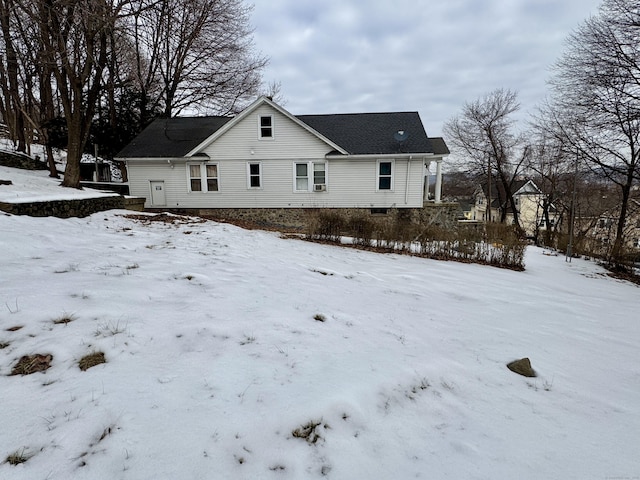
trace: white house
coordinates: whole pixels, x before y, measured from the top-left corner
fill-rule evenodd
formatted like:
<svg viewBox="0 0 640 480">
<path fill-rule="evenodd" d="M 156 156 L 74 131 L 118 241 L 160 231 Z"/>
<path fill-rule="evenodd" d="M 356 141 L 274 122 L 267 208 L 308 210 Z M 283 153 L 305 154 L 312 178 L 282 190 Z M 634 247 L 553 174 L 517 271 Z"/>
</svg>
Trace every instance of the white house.
<svg viewBox="0 0 640 480">
<path fill-rule="evenodd" d="M 267 97 L 261 97 L 235 117 L 181 117 L 156 120 L 116 156 L 116 160 L 126 161 L 131 195 L 146 198 L 145 208 L 190 209 L 289 209 L 344 208 L 370 209 L 372 213 L 381 213 L 391 208 L 423 208 L 432 165 L 436 165 L 435 202 L 440 202 L 442 160 L 449 152 L 442 138 L 428 138 L 417 112 L 375 113 L 294 116 Z"/>
</svg>

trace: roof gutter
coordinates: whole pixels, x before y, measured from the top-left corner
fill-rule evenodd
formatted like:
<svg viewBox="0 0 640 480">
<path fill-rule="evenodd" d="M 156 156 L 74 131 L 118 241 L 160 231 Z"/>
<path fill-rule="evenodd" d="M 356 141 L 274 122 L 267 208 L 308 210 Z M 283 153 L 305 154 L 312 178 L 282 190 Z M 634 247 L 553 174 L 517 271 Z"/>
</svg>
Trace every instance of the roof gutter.
<svg viewBox="0 0 640 480">
<path fill-rule="evenodd" d="M 198 161 L 200 158 L 202 161 L 211 160 L 207 157 L 188 157 L 190 158 L 182 157 L 114 157 L 115 161 L 127 162 L 132 161 L 141 161 L 163 163 L 169 162 L 184 161 Z"/>
<path fill-rule="evenodd" d="M 445 155 L 430 153 L 415 153 L 377 154 L 373 153 L 367 154 L 333 154 L 332 153 L 325 155 L 325 158 L 332 159 L 348 158 L 353 159 L 370 159 L 374 158 L 379 159 L 408 159 L 408 160 L 420 157 L 424 159 L 441 158 Z"/>
</svg>

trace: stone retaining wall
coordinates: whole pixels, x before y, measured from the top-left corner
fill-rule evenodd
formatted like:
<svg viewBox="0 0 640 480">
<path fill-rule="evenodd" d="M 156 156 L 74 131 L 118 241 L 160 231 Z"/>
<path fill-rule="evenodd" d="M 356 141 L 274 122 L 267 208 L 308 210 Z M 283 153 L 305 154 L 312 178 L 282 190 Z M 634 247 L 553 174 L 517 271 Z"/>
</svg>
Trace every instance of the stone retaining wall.
<svg viewBox="0 0 640 480">
<path fill-rule="evenodd" d="M 459 207 L 457 203 L 442 203 L 438 204 L 427 204 L 424 208 L 386 209 L 386 211 L 357 208 L 314 209 L 310 208 L 305 209 L 295 208 L 269 209 L 256 208 L 248 209 L 201 209 L 194 211 L 177 211 L 176 213 L 196 214 L 206 217 L 223 221 L 245 221 L 261 226 L 273 228 L 295 230 L 303 230 L 311 218 L 319 212 L 335 212 L 347 218 L 357 215 L 366 215 L 379 220 L 387 220 L 391 222 L 400 221 L 406 221 L 425 225 L 429 224 L 445 226 L 452 226 L 456 224 L 458 215 Z"/>
<path fill-rule="evenodd" d="M 114 196 L 110 197 L 105 197 L 71 200 L 62 200 L 22 203 L 12 203 L 0 202 L 0 210 L 16 215 L 25 215 L 37 217 L 41 217 L 52 216 L 61 218 L 78 217 L 85 217 L 97 212 L 114 209 L 125 209 L 125 204 L 124 197 L 120 196 Z"/>
<path fill-rule="evenodd" d="M 48 167 L 46 163 L 39 160 L 36 160 L 24 154 L 0 151 L 0 165 L 15 168 L 30 170 L 48 170 Z"/>
</svg>

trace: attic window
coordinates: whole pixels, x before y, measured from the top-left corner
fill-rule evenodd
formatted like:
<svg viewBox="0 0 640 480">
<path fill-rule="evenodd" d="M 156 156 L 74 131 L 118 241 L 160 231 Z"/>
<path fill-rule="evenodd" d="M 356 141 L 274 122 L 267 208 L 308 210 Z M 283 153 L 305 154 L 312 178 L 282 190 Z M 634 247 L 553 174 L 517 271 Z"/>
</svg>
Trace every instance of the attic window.
<svg viewBox="0 0 640 480">
<path fill-rule="evenodd" d="M 263 115 L 265 116 L 260 116 L 259 135 L 261 139 L 273 139 L 273 117 L 270 115 Z"/>
</svg>

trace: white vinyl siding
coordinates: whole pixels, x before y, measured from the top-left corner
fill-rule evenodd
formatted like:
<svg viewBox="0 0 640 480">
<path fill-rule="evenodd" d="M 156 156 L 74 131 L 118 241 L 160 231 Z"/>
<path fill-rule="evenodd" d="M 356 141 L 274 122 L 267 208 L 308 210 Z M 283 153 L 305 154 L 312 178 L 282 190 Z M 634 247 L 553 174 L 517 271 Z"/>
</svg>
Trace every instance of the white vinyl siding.
<svg viewBox="0 0 640 480">
<path fill-rule="evenodd" d="M 293 122 L 285 116 L 267 106 L 263 105 L 257 109 L 205 148 L 202 152 L 212 159 L 225 160 L 261 161 L 268 160 L 286 160 L 323 159 L 327 153 L 331 152 L 334 148 Z M 274 137 L 272 141 L 260 141 L 259 136 L 259 117 L 269 115 L 273 116 Z"/>
<path fill-rule="evenodd" d="M 261 162 L 261 189 L 248 187 L 248 161 L 218 160 L 218 172 L 220 177 L 219 192 L 212 194 L 189 194 L 186 159 L 174 159 L 175 168 L 171 168 L 167 160 L 157 161 L 142 160 L 129 162 L 129 182 L 131 196 L 147 197 L 146 207 L 150 207 L 149 180 L 164 180 L 167 208 L 318 208 L 322 207 L 343 208 L 374 208 L 409 207 L 418 208 L 422 206 L 422 160 L 412 160 L 408 194 L 405 196 L 407 161 L 403 159 L 394 161 L 395 191 L 381 191 L 376 189 L 377 175 L 377 159 L 331 159 L 327 160 L 327 193 L 320 194 L 312 191 L 311 178 L 309 192 L 294 192 L 294 174 L 291 160 L 270 160 Z"/>
</svg>

